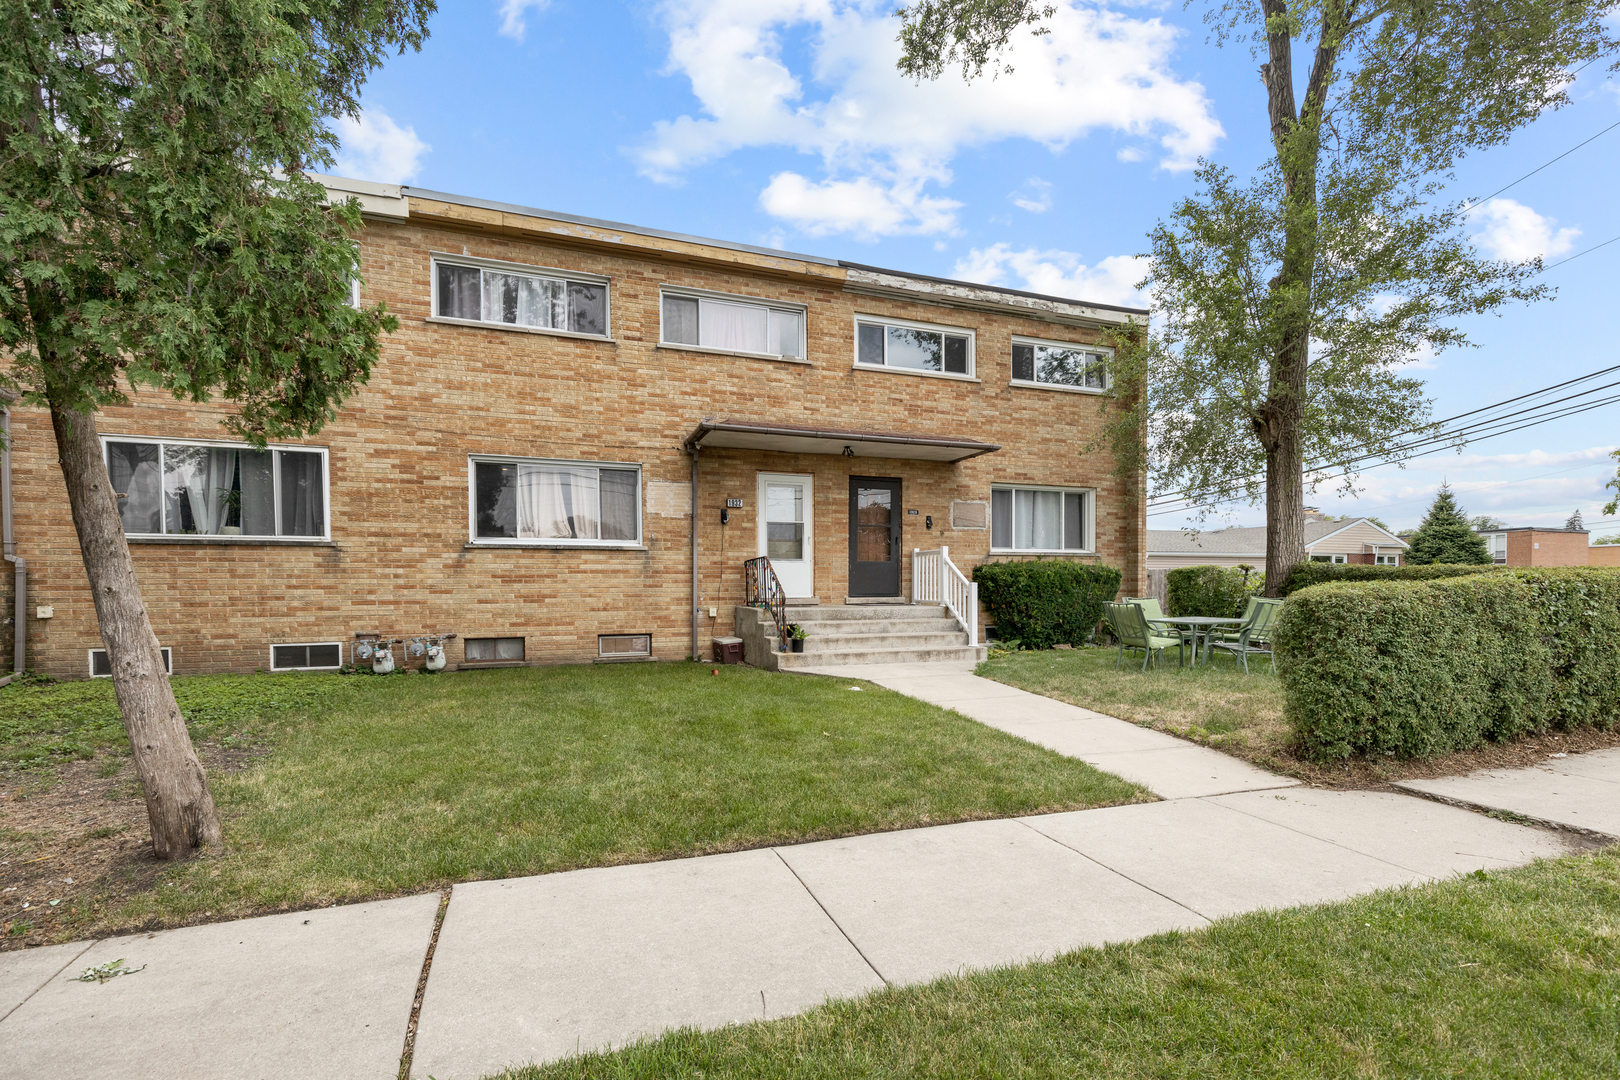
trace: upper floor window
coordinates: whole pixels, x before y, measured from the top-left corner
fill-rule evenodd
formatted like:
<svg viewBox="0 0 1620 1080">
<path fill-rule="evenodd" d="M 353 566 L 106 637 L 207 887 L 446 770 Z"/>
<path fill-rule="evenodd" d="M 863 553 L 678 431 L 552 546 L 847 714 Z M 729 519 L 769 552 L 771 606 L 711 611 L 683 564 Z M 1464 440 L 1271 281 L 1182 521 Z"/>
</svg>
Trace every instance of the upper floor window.
<svg viewBox="0 0 1620 1080">
<path fill-rule="evenodd" d="M 108 471 L 126 534 L 134 536 L 168 535 L 327 538 L 327 451 L 319 448 L 268 448 L 260 451 L 242 444 L 195 443 L 111 438 L 104 440 Z"/>
<path fill-rule="evenodd" d="M 1109 350 L 1034 339 L 1014 338 L 1012 348 L 1012 383 L 1100 391 L 1108 386 L 1107 362 L 1111 354 Z"/>
<path fill-rule="evenodd" d="M 640 543 L 640 469 L 637 465 L 479 457 L 472 460 L 472 538 L 478 542 L 547 542 L 564 544 L 621 546 Z"/>
<path fill-rule="evenodd" d="M 975 336 L 972 331 L 905 321 L 859 317 L 857 321 L 856 366 L 884 367 L 897 370 L 970 376 L 974 375 L 974 350 Z"/>
<path fill-rule="evenodd" d="M 992 549 L 1015 551 L 1073 552 L 1093 550 L 1093 510 L 1095 493 L 1091 490 L 1036 487 L 1009 487 L 993 487 L 991 502 Z"/>
<path fill-rule="evenodd" d="M 434 314 L 444 318 L 600 336 L 608 334 L 608 287 L 604 278 L 551 269 L 448 256 L 434 256 Z"/>
<path fill-rule="evenodd" d="M 665 290 L 661 294 L 661 342 L 693 346 L 712 350 L 804 359 L 806 351 L 804 345 L 805 309 L 799 306 L 774 304 L 765 301 L 692 291 Z"/>
</svg>

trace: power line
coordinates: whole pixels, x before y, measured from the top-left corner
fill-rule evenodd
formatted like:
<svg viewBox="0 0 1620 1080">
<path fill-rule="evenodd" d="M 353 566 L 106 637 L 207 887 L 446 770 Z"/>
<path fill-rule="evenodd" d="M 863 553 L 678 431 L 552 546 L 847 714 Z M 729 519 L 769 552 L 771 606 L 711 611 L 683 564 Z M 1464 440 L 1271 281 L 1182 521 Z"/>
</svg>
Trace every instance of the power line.
<svg viewBox="0 0 1620 1080">
<path fill-rule="evenodd" d="M 1610 131 L 1620 126 L 1619 120 L 1580 143 L 1494 192 L 1490 195 L 1469 204 L 1462 212 L 1466 213 L 1499 195 L 1593 141 Z"/>
<path fill-rule="evenodd" d="M 1556 262 L 1543 267 L 1540 273 L 1544 273 L 1549 270 L 1607 246 L 1620 240 L 1620 235 L 1611 239 Z"/>
</svg>

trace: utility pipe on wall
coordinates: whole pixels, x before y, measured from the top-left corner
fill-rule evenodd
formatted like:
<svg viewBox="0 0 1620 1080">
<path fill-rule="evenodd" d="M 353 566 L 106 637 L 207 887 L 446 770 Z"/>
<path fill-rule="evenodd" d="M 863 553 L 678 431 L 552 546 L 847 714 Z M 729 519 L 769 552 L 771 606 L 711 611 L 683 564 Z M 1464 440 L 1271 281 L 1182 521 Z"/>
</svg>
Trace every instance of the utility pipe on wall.
<svg viewBox="0 0 1620 1080">
<path fill-rule="evenodd" d="M 694 663 L 701 659 L 699 648 L 699 623 L 700 619 L 699 598 L 698 496 L 699 462 L 699 446 L 692 442 L 690 449 L 692 455 L 691 474 L 691 648 L 690 658 Z"/>
<path fill-rule="evenodd" d="M 13 527 L 13 509 L 11 415 L 10 402 L 15 400 L 14 395 L 8 393 L 2 398 L 7 404 L 0 408 L 0 437 L 3 441 L 3 447 L 0 451 L 0 531 L 3 535 L 3 559 L 14 564 L 15 580 L 13 674 L 3 681 L 8 682 L 26 669 L 26 625 L 27 561 L 17 553 Z"/>
</svg>

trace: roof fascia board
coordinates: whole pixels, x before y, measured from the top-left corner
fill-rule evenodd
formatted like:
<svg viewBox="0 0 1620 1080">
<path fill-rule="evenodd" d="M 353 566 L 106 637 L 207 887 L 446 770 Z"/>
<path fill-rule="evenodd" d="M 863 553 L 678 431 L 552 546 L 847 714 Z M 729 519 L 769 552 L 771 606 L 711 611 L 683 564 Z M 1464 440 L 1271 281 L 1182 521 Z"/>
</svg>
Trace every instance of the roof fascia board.
<svg viewBox="0 0 1620 1080">
<path fill-rule="evenodd" d="M 958 283 L 910 276 L 897 272 L 883 272 L 856 266 L 847 266 L 845 290 L 852 293 L 1005 314 L 1011 312 L 1042 320 L 1092 328 L 1128 327 L 1145 323 L 1146 313 L 1131 309 L 1114 308 L 1035 294 L 996 289 L 964 282 Z"/>
</svg>

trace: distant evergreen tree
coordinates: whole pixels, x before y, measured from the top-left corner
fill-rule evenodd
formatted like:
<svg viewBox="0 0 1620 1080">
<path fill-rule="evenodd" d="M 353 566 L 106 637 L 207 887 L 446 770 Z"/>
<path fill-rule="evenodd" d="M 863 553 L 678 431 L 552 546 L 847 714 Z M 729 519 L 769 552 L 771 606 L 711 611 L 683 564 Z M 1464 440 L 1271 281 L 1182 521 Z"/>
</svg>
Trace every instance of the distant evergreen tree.
<svg viewBox="0 0 1620 1080">
<path fill-rule="evenodd" d="M 1411 538 L 1407 562 L 1412 565 L 1447 564 L 1490 564 L 1494 561 L 1482 538 L 1472 527 L 1447 484 L 1442 484 L 1418 530 Z"/>
<path fill-rule="evenodd" d="M 1578 507 L 1567 520 L 1564 527 L 1566 531 L 1585 531 L 1585 527 L 1581 512 Z"/>
</svg>

